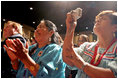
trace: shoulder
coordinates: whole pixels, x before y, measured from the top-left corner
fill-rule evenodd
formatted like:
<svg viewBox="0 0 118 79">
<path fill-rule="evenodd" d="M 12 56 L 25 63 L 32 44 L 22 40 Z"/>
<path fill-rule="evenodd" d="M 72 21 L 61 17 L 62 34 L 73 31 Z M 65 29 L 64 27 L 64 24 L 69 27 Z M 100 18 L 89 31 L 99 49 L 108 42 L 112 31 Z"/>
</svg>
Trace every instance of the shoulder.
<svg viewBox="0 0 118 79">
<path fill-rule="evenodd" d="M 37 46 L 37 44 L 32 44 L 34 45 L 29 46 L 29 49 L 33 49 L 32 48 Z"/>
<path fill-rule="evenodd" d="M 79 47 L 75 48 L 74 47 L 74 51 L 80 53 L 81 53 L 86 50 L 90 49 L 90 50 L 94 48 L 97 43 L 95 42 L 86 42 L 84 43 Z"/>
<path fill-rule="evenodd" d="M 11 36 L 9 37 L 11 38 L 25 38 L 20 34 L 16 34 Z"/>
<path fill-rule="evenodd" d="M 47 52 L 49 53 L 47 54 L 52 53 L 54 54 L 55 53 L 61 53 L 62 51 L 62 49 L 59 45 L 55 44 L 49 44 L 45 49 L 44 51 Z"/>
<path fill-rule="evenodd" d="M 96 42 L 86 42 L 81 45 L 80 46 L 80 47 L 74 49 L 83 49 L 83 50 L 87 48 L 93 47 L 94 46 L 98 43 Z"/>
<path fill-rule="evenodd" d="M 16 39 L 16 38 L 20 39 L 21 42 L 25 45 L 26 45 L 26 39 L 20 34 L 14 34 L 16 35 L 12 35 L 12 36 L 8 38 L 11 39 Z"/>
<path fill-rule="evenodd" d="M 117 40 L 115 43 L 114 42 L 110 48 L 110 50 L 118 49 L 117 48 Z"/>
<path fill-rule="evenodd" d="M 50 44 L 46 47 L 52 49 L 61 49 L 61 46 L 60 46 L 56 44 Z"/>
<path fill-rule="evenodd" d="M 88 46 L 94 45 L 98 42 L 86 42 L 81 45 L 82 46 L 87 46 L 90 45 Z"/>
</svg>

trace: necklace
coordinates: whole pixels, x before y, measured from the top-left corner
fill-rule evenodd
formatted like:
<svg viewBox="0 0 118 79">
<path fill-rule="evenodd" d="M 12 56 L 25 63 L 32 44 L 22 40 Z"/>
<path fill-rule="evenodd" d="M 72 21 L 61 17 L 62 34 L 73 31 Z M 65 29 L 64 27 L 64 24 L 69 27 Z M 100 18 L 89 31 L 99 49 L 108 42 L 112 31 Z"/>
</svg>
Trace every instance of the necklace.
<svg viewBox="0 0 118 79">
<path fill-rule="evenodd" d="M 99 58 L 100 54 L 98 53 L 95 58 L 94 64 L 95 63 L 96 63 Z"/>
<path fill-rule="evenodd" d="M 38 56 L 41 56 L 43 52 L 43 50 L 49 45 L 46 45 L 46 47 L 45 45 L 41 51 L 39 51 Z"/>
<path fill-rule="evenodd" d="M 43 51 L 48 45 L 48 44 L 42 48 L 40 52 L 39 50 L 38 56 L 40 56 L 35 60 L 38 61 L 39 57 L 42 55 Z M 24 75 L 23 73 L 24 78 L 25 78 L 27 70 L 27 68 L 24 64 Z M 35 52 L 36 52 L 36 51 L 35 50 Z"/>
<path fill-rule="evenodd" d="M 97 44 L 95 48 L 94 54 L 90 63 L 91 64 L 95 66 L 97 66 L 101 61 L 103 57 L 111 46 L 112 46 L 113 43 L 116 42 L 116 39 L 114 39 L 104 52 L 100 57 L 100 54 L 97 54 L 97 52 L 99 45 Z"/>
<path fill-rule="evenodd" d="M 45 45 L 41 51 L 39 51 L 38 56 L 41 56 L 43 52 L 43 51 L 48 45 L 47 43 L 46 47 Z"/>
</svg>

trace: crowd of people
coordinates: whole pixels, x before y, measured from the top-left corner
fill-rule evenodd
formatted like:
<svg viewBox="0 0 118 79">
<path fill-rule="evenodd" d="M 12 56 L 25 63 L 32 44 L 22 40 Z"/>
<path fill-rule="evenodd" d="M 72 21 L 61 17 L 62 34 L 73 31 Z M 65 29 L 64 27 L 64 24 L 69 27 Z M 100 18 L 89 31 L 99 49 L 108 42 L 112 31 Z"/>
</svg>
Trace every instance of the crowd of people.
<svg viewBox="0 0 118 79">
<path fill-rule="evenodd" d="M 117 13 L 111 10 L 106 10 L 101 12 L 96 16 L 93 30 L 97 37 L 97 41 L 95 42 L 89 42 L 89 38 L 88 36 L 83 34 L 79 36 L 78 40 L 77 47 L 74 46 L 73 40 L 75 29 L 77 25 L 77 20 L 75 20 L 73 16 L 69 13 L 67 13 L 66 24 L 66 32 L 65 36 L 64 41 L 62 39 L 60 35 L 57 31 L 57 27 L 56 26 L 52 21 L 48 20 L 41 20 L 34 33 L 34 38 L 32 38 L 32 43 L 28 45 L 28 41 L 22 36 L 22 25 L 19 23 L 13 21 L 9 21 L 4 24 L 4 26 L 3 35 L 5 39 L 1 44 L 1 77 L 4 78 L 63 78 L 68 77 L 73 78 L 71 77 L 82 78 L 113 78 L 117 77 Z M 68 72 L 65 72 L 67 68 L 69 68 L 70 72 L 67 77 L 66 74 Z"/>
</svg>

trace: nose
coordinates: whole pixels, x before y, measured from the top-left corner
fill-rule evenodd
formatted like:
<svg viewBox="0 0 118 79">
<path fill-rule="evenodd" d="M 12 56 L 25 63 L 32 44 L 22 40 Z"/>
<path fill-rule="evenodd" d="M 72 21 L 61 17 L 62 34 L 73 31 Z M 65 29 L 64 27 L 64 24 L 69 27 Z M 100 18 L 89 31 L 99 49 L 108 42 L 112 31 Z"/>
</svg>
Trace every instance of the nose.
<svg viewBox="0 0 118 79">
<path fill-rule="evenodd" d="M 103 17 L 100 17 L 96 19 L 97 24 L 98 23 L 101 22 L 102 18 Z"/>
<path fill-rule="evenodd" d="M 100 21 L 100 19 L 95 22 L 99 23 Z"/>
<path fill-rule="evenodd" d="M 95 25 L 100 23 L 101 21 L 100 20 L 96 20 L 94 24 L 95 24 Z"/>
<path fill-rule="evenodd" d="M 36 29 L 34 32 L 34 35 L 37 31 Z"/>
<path fill-rule="evenodd" d="M 96 23 L 100 22 L 100 19 L 98 19 L 94 22 Z"/>
<path fill-rule="evenodd" d="M 38 33 L 38 29 L 37 28 L 34 32 L 34 33 Z"/>
<path fill-rule="evenodd" d="M 37 32 L 39 30 L 37 29 L 34 31 Z"/>
<path fill-rule="evenodd" d="M 33 31 L 36 32 L 36 30 Z"/>
</svg>

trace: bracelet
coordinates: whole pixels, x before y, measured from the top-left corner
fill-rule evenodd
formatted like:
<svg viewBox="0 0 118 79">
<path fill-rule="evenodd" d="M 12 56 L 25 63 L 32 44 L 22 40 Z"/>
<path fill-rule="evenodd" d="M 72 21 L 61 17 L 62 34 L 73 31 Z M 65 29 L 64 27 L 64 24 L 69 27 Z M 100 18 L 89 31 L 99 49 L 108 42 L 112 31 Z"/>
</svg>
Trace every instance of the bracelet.
<svg viewBox="0 0 118 79">
<path fill-rule="evenodd" d="M 81 70 L 84 70 L 85 67 L 88 63 L 87 64 L 86 62 L 82 65 Z"/>
<path fill-rule="evenodd" d="M 34 66 L 30 66 L 30 70 L 33 71 L 35 70 L 35 67 Z M 36 64 L 36 68 L 39 69 L 40 68 L 39 64 Z"/>
</svg>

